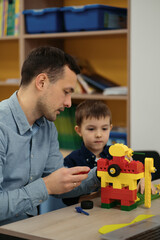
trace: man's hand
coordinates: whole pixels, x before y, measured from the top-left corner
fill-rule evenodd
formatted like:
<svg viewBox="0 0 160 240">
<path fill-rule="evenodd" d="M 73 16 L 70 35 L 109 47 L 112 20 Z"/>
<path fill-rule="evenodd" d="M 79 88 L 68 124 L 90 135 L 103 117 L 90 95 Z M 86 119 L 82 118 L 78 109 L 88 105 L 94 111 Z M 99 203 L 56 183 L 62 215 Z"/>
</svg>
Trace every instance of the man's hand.
<svg viewBox="0 0 160 240">
<path fill-rule="evenodd" d="M 141 193 L 142 194 L 144 194 L 145 188 L 145 180 L 143 177 L 139 182 L 137 187 L 137 191 Z M 152 183 L 151 184 L 151 192 L 152 194 L 156 194 L 156 189 Z"/>
<path fill-rule="evenodd" d="M 60 194 L 68 192 L 79 186 L 83 180 L 84 180 L 88 177 L 88 173 L 90 169 L 89 167 L 73 167 L 71 168 L 61 168 L 52 173 L 48 176 L 43 178 L 44 181 L 48 192 L 48 194 Z M 81 173 L 82 171 L 82 175 Z M 86 175 L 85 173 L 86 171 Z"/>
</svg>

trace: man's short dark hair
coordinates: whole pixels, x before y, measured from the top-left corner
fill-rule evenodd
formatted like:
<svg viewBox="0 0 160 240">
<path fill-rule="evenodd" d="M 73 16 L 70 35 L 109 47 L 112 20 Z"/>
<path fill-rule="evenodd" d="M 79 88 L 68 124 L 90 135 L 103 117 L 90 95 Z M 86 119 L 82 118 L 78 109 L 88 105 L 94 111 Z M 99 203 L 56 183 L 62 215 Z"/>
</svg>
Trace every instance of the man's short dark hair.
<svg viewBox="0 0 160 240">
<path fill-rule="evenodd" d="M 75 117 L 77 126 L 81 126 L 83 119 L 94 118 L 98 119 L 104 117 L 104 118 L 108 116 L 109 118 L 110 116 L 110 124 L 112 124 L 112 117 L 110 109 L 108 107 L 103 101 L 99 100 L 86 100 L 82 102 L 76 107 Z"/>
<path fill-rule="evenodd" d="M 32 50 L 24 62 L 22 67 L 21 74 L 21 85 L 26 86 L 31 82 L 34 77 L 41 73 L 46 73 L 51 83 L 56 81 L 63 76 L 64 72 L 64 67 L 67 66 L 76 74 L 79 74 L 80 72 L 79 68 L 74 58 L 70 55 L 59 49 L 55 47 L 47 46 L 43 46 Z"/>
</svg>

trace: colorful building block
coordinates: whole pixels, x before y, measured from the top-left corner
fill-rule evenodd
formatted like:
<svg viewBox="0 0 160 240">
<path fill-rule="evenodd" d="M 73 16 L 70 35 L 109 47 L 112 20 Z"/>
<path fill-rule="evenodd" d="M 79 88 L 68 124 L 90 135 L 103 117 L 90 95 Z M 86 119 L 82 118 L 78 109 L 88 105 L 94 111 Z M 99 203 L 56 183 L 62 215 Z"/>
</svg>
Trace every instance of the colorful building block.
<svg viewBox="0 0 160 240">
<path fill-rule="evenodd" d="M 151 198 L 147 197 L 151 195 L 151 173 L 154 173 L 155 171 L 155 169 L 153 165 L 153 159 L 151 158 L 145 158 L 145 206 L 146 208 L 150 208 L 151 206 Z"/>
<path fill-rule="evenodd" d="M 129 211 L 137 207 L 136 200 L 137 202 L 137 180 L 138 180 L 144 177 L 146 178 L 146 182 L 145 186 L 147 186 L 145 189 L 146 202 L 145 206 L 149 208 L 151 200 L 151 172 L 155 172 L 155 168 L 153 166 L 153 158 L 148 159 L 147 157 L 145 164 L 145 173 L 144 170 L 144 165 L 139 161 L 133 161 L 135 160 L 129 161 L 133 153 L 133 150 L 125 145 L 116 143 L 109 148 L 109 151 L 113 158 L 112 160 L 104 159 L 100 158 L 97 162 L 97 176 L 101 178 L 101 207 L 108 208 L 115 207 L 113 206 L 120 205 L 122 210 Z"/>
</svg>

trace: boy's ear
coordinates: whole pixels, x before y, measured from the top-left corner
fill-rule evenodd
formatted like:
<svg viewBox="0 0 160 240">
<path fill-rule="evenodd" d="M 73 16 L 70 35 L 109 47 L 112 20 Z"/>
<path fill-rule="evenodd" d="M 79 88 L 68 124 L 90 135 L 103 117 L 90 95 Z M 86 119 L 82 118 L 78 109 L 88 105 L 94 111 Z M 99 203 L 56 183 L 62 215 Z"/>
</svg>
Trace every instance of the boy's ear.
<svg viewBox="0 0 160 240">
<path fill-rule="evenodd" d="M 77 125 L 76 124 L 75 129 L 76 133 L 81 137 L 81 128 Z"/>
<path fill-rule="evenodd" d="M 111 123 L 110 128 L 110 132 L 112 130 L 113 126 Z"/>
</svg>

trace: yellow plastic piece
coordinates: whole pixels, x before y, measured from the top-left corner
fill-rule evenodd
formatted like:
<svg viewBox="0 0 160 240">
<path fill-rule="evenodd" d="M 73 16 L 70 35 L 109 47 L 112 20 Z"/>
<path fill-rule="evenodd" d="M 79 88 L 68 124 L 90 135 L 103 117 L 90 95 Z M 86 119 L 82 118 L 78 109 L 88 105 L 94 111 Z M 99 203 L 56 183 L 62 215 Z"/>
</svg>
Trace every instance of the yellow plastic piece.
<svg viewBox="0 0 160 240">
<path fill-rule="evenodd" d="M 156 169 L 155 168 L 153 164 L 154 160 L 153 162 L 153 158 L 145 158 L 145 206 L 146 208 L 150 208 L 151 206 L 151 173 L 154 173 Z"/>
<path fill-rule="evenodd" d="M 106 187 L 110 184 L 109 183 L 107 180 L 107 176 L 108 176 L 107 172 L 101 171 L 97 171 L 97 176 L 101 178 L 101 187 L 105 188 Z"/>
<path fill-rule="evenodd" d="M 155 186 L 159 191 L 160 189 L 160 184 L 155 184 Z"/>
<path fill-rule="evenodd" d="M 97 171 L 97 176 L 100 177 L 101 177 L 101 187 L 105 187 L 109 185 L 109 183 L 112 183 L 114 189 L 121 189 L 125 186 L 129 186 L 129 190 L 133 190 L 137 189 L 137 180 L 143 178 L 144 176 L 144 172 L 136 174 L 128 173 L 121 173 L 116 177 L 114 177 L 110 176 L 108 172 L 101 171 Z"/>
<path fill-rule="evenodd" d="M 133 150 L 127 146 L 126 145 L 117 143 L 118 144 L 113 144 L 115 145 L 110 146 L 109 151 L 110 155 L 113 156 L 119 157 L 126 156 L 131 157 L 133 154 Z"/>
<path fill-rule="evenodd" d="M 141 201 L 140 200 L 140 199 L 137 195 L 137 198 L 135 202 Z"/>
<path fill-rule="evenodd" d="M 155 215 L 140 215 L 136 217 L 132 222 L 128 223 L 117 224 L 107 225 L 104 226 L 99 229 L 99 233 L 104 234 L 105 234 L 110 232 L 121 228 L 132 224 L 143 220 L 154 216 Z"/>
<path fill-rule="evenodd" d="M 110 171 L 113 175 L 116 171 L 115 170 L 115 169 L 116 168 L 111 168 Z"/>
</svg>

